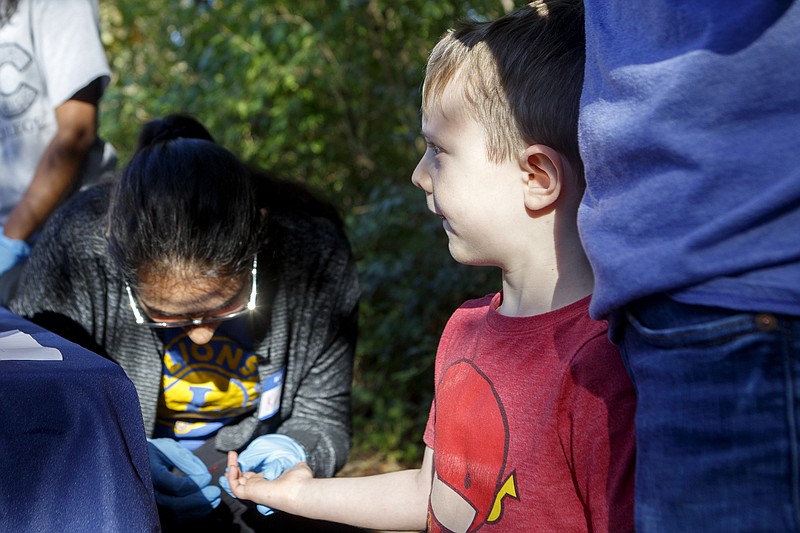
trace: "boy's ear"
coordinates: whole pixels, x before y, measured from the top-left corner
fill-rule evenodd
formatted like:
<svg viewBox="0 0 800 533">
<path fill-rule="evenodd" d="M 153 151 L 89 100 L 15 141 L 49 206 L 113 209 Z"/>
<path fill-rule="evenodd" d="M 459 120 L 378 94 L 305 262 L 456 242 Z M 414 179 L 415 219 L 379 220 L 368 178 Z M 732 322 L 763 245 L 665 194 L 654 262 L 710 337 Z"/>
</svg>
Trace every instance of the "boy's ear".
<svg viewBox="0 0 800 533">
<path fill-rule="evenodd" d="M 564 165 L 561 153 L 545 145 L 538 144 L 529 146 L 523 152 L 520 162 L 521 169 L 525 174 L 525 205 L 527 209 L 534 211 L 540 211 L 553 205 L 561 194 L 562 183 L 564 179 Z"/>
</svg>

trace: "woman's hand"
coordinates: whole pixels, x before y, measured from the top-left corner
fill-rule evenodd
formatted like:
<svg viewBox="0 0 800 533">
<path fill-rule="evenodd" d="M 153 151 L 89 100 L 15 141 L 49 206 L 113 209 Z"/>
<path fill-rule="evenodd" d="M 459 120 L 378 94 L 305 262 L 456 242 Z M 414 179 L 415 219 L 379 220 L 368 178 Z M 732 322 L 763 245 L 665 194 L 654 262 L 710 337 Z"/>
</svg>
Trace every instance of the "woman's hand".
<svg viewBox="0 0 800 533">
<path fill-rule="evenodd" d="M 176 518 L 183 520 L 197 520 L 211 512 L 221 503 L 220 488 L 209 485 L 212 477 L 204 463 L 190 451 L 173 439 L 159 438 L 157 439 L 148 439 L 148 451 L 156 501 L 161 508 Z M 183 474 L 175 473 L 172 469 L 179 469 Z"/>
</svg>

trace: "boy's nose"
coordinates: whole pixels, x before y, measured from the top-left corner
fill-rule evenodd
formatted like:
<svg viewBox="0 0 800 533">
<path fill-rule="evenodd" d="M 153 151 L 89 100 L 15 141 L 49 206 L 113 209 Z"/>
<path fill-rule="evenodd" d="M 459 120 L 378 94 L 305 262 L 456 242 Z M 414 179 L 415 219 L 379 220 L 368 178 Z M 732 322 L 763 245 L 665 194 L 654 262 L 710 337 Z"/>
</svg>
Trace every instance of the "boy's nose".
<svg viewBox="0 0 800 533">
<path fill-rule="evenodd" d="M 424 156 L 417 165 L 412 174 L 412 183 L 417 187 L 421 189 L 427 193 L 431 193 L 431 181 L 430 176 L 424 166 Z"/>
</svg>

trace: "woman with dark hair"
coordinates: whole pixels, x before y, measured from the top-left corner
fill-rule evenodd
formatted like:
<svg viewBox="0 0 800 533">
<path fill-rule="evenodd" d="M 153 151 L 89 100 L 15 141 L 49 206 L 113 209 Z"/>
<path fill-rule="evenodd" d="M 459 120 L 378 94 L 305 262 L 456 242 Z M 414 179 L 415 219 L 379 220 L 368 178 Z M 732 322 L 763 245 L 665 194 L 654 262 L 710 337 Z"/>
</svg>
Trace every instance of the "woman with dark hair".
<svg viewBox="0 0 800 533">
<path fill-rule="evenodd" d="M 350 443 L 350 396 L 359 289 L 354 261 L 340 222 L 328 207 L 294 185 L 287 185 L 250 170 L 228 151 L 213 142 L 204 127 L 189 117 L 171 116 L 144 126 L 139 148 L 115 185 L 102 185 L 86 190 L 59 209 L 45 228 L 21 280 L 20 290 L 9 307 L 15 312 L 120 364 L 136 386 L 149 439 L 155 492 L 165 529 L 203 517 L 204 527 L 219 528 L 222 521 L 239 520 L 246 510 L 212 484 L 209 466 L 216 476 L 224 472 L 226 450 L 237 450 L 266 475 L 277 475 L 284 468 L 305 459 L 319 476 L 332 476 L 346 461 Z M 189 477 L 173 474 L 174 466 Z"/>
</svg>

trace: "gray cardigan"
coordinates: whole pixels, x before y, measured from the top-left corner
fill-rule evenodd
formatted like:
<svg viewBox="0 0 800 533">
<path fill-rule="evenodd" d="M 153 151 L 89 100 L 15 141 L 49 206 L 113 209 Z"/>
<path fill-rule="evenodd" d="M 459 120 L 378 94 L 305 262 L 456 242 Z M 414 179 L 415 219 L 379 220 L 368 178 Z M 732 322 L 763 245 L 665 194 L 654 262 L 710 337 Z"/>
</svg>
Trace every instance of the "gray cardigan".
<svg viewBox="0 0 800 533">
<path fill-rule="evenodd" d="M 215 445 L 220 450 L 241 449 L 257 436 L 274 431 L 291 436 L 305 448 L 311 468 L 317 476 L 331 476 L 346 463 L 351 437 L 350 401 L 353 360 L 357 329 L 358 279 L 349 244 L 339 225 L 322 216 L 270 211 L 268 239 L 259 253 L 258 305 L 249 325 L 259 363 L 259 374 L 262 379 L 283 367 L 286 371 L 279 414 L 262 423 L 254 414 L 218 432 Z M 100 185 L 76 195 L 51 217 L 33 250 L 22 277 L 19 288 L 9 304 L 11 310 L 120 364 L 133 382 L 138 393 L 145 428 L 149 437 L 154 429 L 161 380 L 163 345 L 152 329 L 136 324 L 119 273 L 108 254 L 104 234 L 109 185 Z"/>
</svg>

